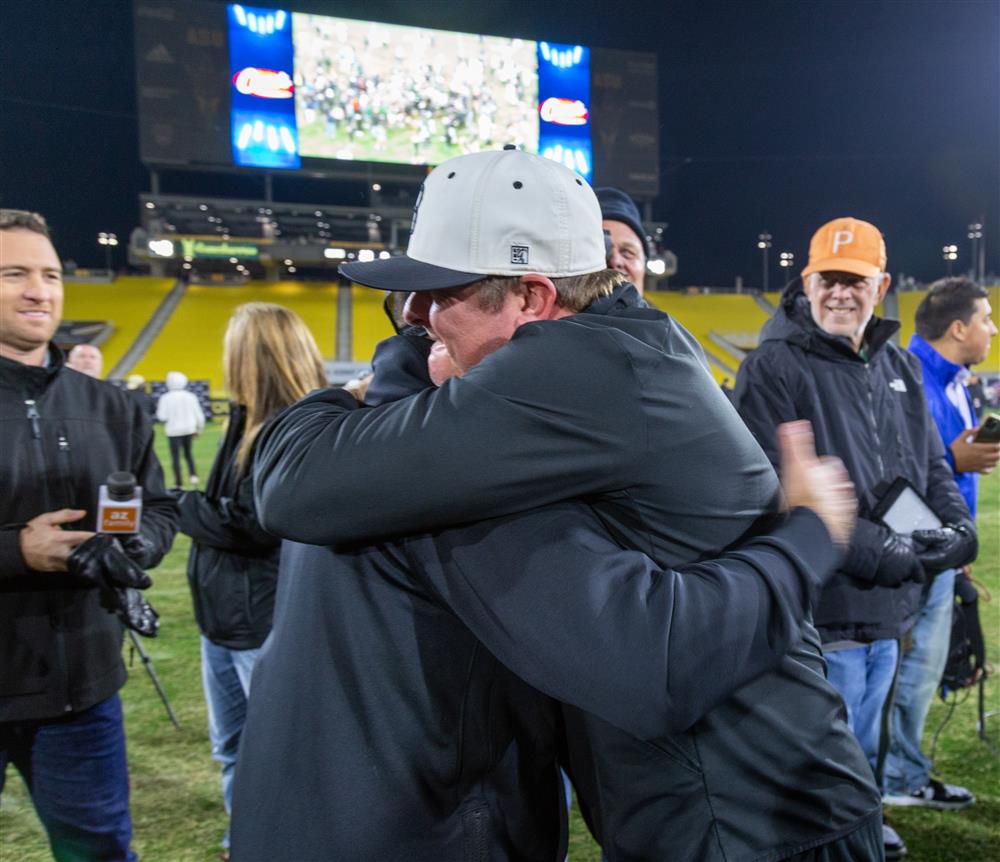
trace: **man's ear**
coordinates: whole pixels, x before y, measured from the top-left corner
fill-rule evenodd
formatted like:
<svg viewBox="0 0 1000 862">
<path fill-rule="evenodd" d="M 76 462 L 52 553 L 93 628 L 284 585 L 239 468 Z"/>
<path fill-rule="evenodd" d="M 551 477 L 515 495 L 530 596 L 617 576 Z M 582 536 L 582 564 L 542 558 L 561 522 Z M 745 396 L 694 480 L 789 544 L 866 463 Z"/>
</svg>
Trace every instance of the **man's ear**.
<svg viewBox="0 0 1000 862">
<path fill-rule="evenodd" d="M 561 310 L 558 304 L 558 294 L 554 283 L 546 276 L 534 273 L 522 275 L 519 280 L 520 318 L 518 325 L 535 320 L 549 320 L 561 316 Z"/>
<path fill-rule="evenodd" d="M 890 272 L 883 272 L 878 287 L 878 302 L 882 301 L 887 293 L 890 285 L 892 276 Z"/>
<path fill-rule="evenodd" d="M 957 318 L 951 322 L 945 332 L 945 335 L 958 342 L 964 342 L 967 330 L 967 325 L 960 319 Z"/>
</svg>

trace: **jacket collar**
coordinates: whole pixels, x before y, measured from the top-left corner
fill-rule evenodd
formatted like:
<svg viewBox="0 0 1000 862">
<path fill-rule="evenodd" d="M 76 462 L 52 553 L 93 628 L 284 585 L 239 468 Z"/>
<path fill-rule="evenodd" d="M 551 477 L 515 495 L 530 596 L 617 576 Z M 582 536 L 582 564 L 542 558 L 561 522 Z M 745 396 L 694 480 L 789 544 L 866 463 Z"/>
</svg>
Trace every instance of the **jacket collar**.
<svg viewBox="0 0 1000 862">
<path fill-rule="evenodd" d="M 61 350 L 51 342 L 48 346 L 47 362 L 45 366 L 28 365 L 5 357 L 0 357 L 0 382 L 9 385 L 19 384 L 22 388 L 26 386 L 31 392 L 37 393 L 45 390 L 64 366 L 64 358 Z"/>
<path fill-rule="evenodd" d="M 606 315 L 618 313 L 629 308 L 647 308 L 647 304 L 639 294 L 637 289 L 630 283 L 624 282 L 616 287 L 609 295 L 600 297 L 592 302 L 582 311 L 587 314 Z"/>
<path fill-rule="evenodd" d="M 794 343 L 812 352 L 854 361 L 864 361 L 846 337 L 830 335 L 820 328 L 813 320 L 808 300 L 804 293 L 801 281 L 796 280 L 783 292 L 779 308 L 761 331 L 761 341 L 772 340 L 782 340 Z M 899 322 L 873 316 L 866 328 L 862 342 L 870 361 L 900 328 Z"/>
<path fill-rule="evenodd" d="M 952 362 L 943 356 L 918 334 L 913 334 L 907 349 L 921 360 L 925 377 L 930 377 L 937 385 L 944 387 L 951 383 L 966 367 Z"/>
</svg>

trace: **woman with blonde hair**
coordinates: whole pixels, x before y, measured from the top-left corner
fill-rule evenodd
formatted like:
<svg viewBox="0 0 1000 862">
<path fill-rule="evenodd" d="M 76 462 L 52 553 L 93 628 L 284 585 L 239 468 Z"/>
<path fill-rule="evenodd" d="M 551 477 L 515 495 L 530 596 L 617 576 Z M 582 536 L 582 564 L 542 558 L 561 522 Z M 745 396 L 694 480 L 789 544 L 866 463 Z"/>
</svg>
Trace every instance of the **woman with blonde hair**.
<svg viewBox="0 0 1000 862">
<path fill-rule="evenodd" d="M 221 765 L 223 798 L 227 813 L 231 812 L 232 784 L 254 662 L 271 627 L 281 540 L 262 529 L 254 508 L 251 468 L 254 443 L 268 420 L 312 390 L 326 386 L 323 364 L 314 338 L 300 317 L 288 309 L 271 303 L 249 303 L 236 308 L 224 337 L 224 379 L 231 400 L 229 421 L 203 492 L 189 492 L 180 497 L 181 530 L 193 539 L 187 566 L 196 619 L 201 633 L 202 671 L 213 756 Z M 228 858 L 229 830 L 223 838 L 223 859 Z"/>
</svg>

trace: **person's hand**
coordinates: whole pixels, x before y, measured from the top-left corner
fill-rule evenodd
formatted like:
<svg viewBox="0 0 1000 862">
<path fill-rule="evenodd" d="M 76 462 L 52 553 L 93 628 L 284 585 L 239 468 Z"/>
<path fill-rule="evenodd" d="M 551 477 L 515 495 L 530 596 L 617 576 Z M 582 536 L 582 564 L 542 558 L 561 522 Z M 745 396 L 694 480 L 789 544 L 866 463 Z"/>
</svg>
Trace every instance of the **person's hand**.
<svg viewBox="0 0 1000 862">
<path fill-rule="evenodd" d="M 108 534 L 96 534 L 73 550 L 67 562 L 67 570 L 87 585 L 99 587 L 116 587 L 122 589 L 146 589 L 153 583 L 148 575 L 132 560 L 125 554 L 119 542 Z"/>
<path fill-rule="evenodd" d="M 976 472 L 984 474 L 990 474 L 1000 460 L 1000 442 L 989 442 L 977 443 L 972 441 L 979 428 L 965 429 L 949 446 L 954 458 L 956 472 L 963 473 Z"/>
<path fill-rule="evenodd" d="M 811 508 L 823 521 L 836 544 L 847 545 L 853 532 L 857 513 L 857 500 L 854 487 L 842 462 L 836 457 L 817 458 L 811 424 L 807 421 L 796 421 L 779 425 L 778 432 L 781 466 L 781 482 L 788 508 L 800 506 Z"/>
<path fill-rule="evenodd" d="M 970 562 L 975 558 L 978 550 L 978 539 L 974 526 L 970 523 L 957 523 L 943 526 L 937 529 L 915 531 L 912 535 L 917 556 L 926 574 L 932 576 L 948 569 L 955 568 Z"/>
<path fill-rule="evenodd" d="M 452 377 L 462 377 L 462 372 L 455 364 L 445 345 L 439 341 L 434 341 L 428 356 L 428 369 L 429 375 L 434 385 L 439 386 Z"/>
<path fill-rule="evenodd" d="M 923 583 L 925 579 L 925 572 L 914 549 L 914 544 L 911 538 L 886 529 L 886 534 L 883 544 L 881 557 L 874 578 L 875 584 L 885 587 L 897 587 L 908 581 Z"/>
<path fill-rule="evenodd" d="M 151 568 L 157 554 L 157 549 L 153 542 L 143 534 L 124 535 L 118 537 L 119 544 L 127 557 L 143 569 Z"/>
<path fill-rule="evenodd" d="M 86 510 L 62 509 L 55 511 L 41 514 L 30 520 L 19 533 L 19 543 L 22 556 L 27 566 L 35 571 L 50 572 L 67 572 L 67 560 L 75 548 L 96 534 L 88 531 L 68 531 L 60 529 L 61 525 L 78 521 L 86 515 Z"/>
<path fill-rule="evenodd" d="M 371 372 L 348 381 L 345 383 L 343 388 L 356 398 L 359 403 L 364 403 L 368 389 L 373 379 Z"/>
</svg>

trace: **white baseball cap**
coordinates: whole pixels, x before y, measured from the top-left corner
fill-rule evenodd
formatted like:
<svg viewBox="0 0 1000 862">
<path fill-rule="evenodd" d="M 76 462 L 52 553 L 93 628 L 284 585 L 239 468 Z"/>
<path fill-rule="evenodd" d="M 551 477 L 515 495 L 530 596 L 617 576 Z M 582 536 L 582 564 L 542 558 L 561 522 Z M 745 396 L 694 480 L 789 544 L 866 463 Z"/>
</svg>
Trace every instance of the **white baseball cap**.
<svg viewBox="0 0 1000 862">
<path fill-rule="evenodd" d="M 606 266 L 601 210 L 590 184 L 560 163 L 507 146 L 503 150 L 462 155 L 438 165 L 425 179 L 415 205 L 409 243 L 405 256 L 339 265 L 339 272 L 356 283 L 385 290 L 412 291 L 444 289 L 469 284 L 491 275 L 516 276 L 531 272 L 553 277 L 579 275 L 603 270 Z"/>
</svg>

